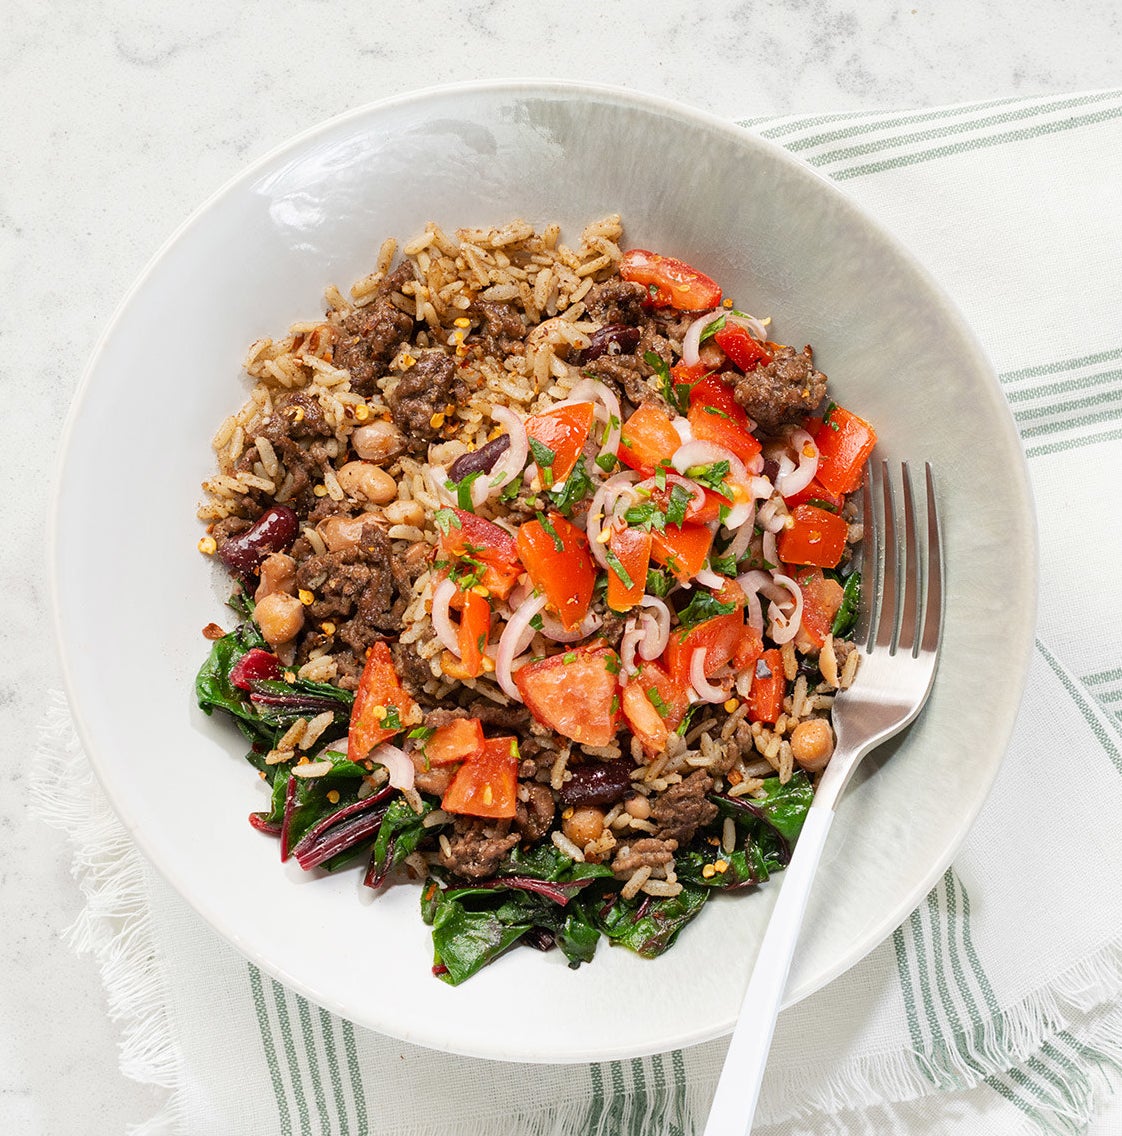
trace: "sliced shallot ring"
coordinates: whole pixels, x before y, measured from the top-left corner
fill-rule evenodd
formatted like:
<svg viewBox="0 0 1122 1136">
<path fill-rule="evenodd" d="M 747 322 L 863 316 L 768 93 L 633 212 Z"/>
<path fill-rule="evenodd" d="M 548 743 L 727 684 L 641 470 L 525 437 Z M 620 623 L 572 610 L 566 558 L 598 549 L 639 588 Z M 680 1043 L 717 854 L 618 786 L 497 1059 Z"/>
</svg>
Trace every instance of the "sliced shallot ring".
<svg viewBox="0 0 1122 1136">
<path fill-rule="evenodd" d="M 383 766 L 389 775 L 389 783 L 392 787 L 404 790 L 410 790 L 414 787 L 415 768 L 411 759 L 400 748 L 384 742 L 377 746 L 367 755 L 367 759 Z"/>
<path fill-rule="evenodd" d="M 699 696 L 703 700 L 710 703 L 717 703 L 724 702 L 728 696 L 728 689 L 715 686 L 709 683 L 705 675 L 704 669 L 707 652 L 707 647 L 700 647 L 693 650 L 690 659 L 690 680 L 692 688 Z"/>
<path fill-rule="evenodd" d="M 620 645 L 620 655 L 623 672 L 629 676 L 633 675 L 638 671 L 635 662 L 636 649 L 644 636 L 643 630 L 638 627 L 634 618 L 627 621 Z"/>
<path fill-rule="evenodd" d="M 541 614 L 542 624 L 541 630 L 544 637 L 555 642 L 567 644 L 579 641 L 591 635 L 600 628 L 603 622 L 603 617 L 590 610 L 579 625 L 571 630 L 566 630 L 561 622 L 548 611 L 543 610 Z"/>
<path fill-rule="evenodd" d="M 790 497 L 806 488 L 816 475 L 819 462 L 819 452 L 815 441 L 807 431 L 801 428 L 791 432 L 790 443 L 799 456 L 798 465 L 786 473 L 782 472 L 777 476 L 775 486 L 777 491 L 784 497 Z"/>
<path fill-rule="evenodd" d="M 438 583 L 433 593 L 431 616 L 433 627 L 443 646 L 459 659 L 461 654 L 458 641 L 458 631 L 450 616 L 450 602 L 456 591 L 456 584 L 450 577 L 446 577 Z"/>
<path fill-rule="evenodd" d="M 639 601 L 643 607 L 651 610 L 642 612 L 640 621 L 646 628 L 644 636 L 639 645 L 639 654 L 646 662 L 660 657 L 665 650 L 669 640 L 671 621 L 670 611 L 664 601 L 657 597 L 644 594 Z"/>
<path fill-rule="evenodd" d="M 544 595 L 532 596 L 521 604 L 511 615 L 500 637 L 495 659 L 495 678 L 504 692 L 513 699 L 519 702 L 523 701 L 512 676 L 512 665 L 520 651 L 523 633 L 529 626 L 532 619 L 545 607 L 546 599 Z"/>
<path fill-rule="evenodd" d="M 773 572 L 772 577 L 775 584 L 782 586 L 789 592 L 794 602 L 793 611 L 788 614 L 783 612 L 777 602 L 770 603 L 768 609 L 769 624 L 768 634 L 774 642 L 781 645 L 793 639 L 801 626 L 803 599 L 801 590 L 796 582 L 787 576 Z"/>
<path fill-rule="evenodd" d="M 762 634 L 764 629 L 764 621 L 762 607 L 758 593 L 762 587 L 772 585 L 770 573 L 759 570 L 752 570 L 739 576 L 737 582 L 745 593 L 748 622 L 754 629 Z"/>
<path fill-rule="evenodd" d="M 630 495 L 632 504 L 636 499 L 634 483 L 640 476 L 632 470 L 614 475 L 601 484 L 592 499 L 586 517 L 586 532 L 593 555 L 602 568 L 608 569 L 605 547 L 599 539 L 605 521 L 612 521 L 616 514 L 619 497 L 625 493 Z"/>
<path fill-rule="evenodd" d="M 709 588 L 718 589 L 722 588 L 726 582 L 727 578 L 722 576 L 710 569 L 704 568 L 695 574 L 694 579 L 697 583 Z"/>
<path fill-rule="evenodd" d="M 484 500 L 500 489 L 522 472 L 529 454 L 529 442 L 524 423 L 519 415 L 510 408 L 497 404 L 491 407 L 491 419 L 505 428 L 510 440 L 509 448 L 501 455 L 490 473 L 477 478 L 472 487 L 473 502 L 477 508 L 482 501 L 475 502 L 475 487 L 483 483 Z"/>
<path fill-rule="evenodd" d="M 706 326 L 715 321 L 721 315 L 711 310 L 696 318 L 690 325 L 683 336 L 681 361 L 688 367 L 696 366 L 700 359 L 699 353 L 701 336 Z"/>
<path fill-rule="evenodd" d="M 764 342 L 768 340 L 767 330 L 763 323 L 756 318 L 749 315 L 730 312 L 726 314 L 726 325 L 735 324 L 745 328 L 758 342 Z"/>
<path fill-rule="evenodd" d="M 694 440 L 683 445 L 676 451 L 671 460 L 673 467 L 678 473 L 688 476 L 687 470 L 699 466 L 706 466 L 722 461 L 729 462 L 729 479 L 747 486 L 749 479 L 742 461 L 728 449 L 712 442 L 700 440 Z"/>
</svg>

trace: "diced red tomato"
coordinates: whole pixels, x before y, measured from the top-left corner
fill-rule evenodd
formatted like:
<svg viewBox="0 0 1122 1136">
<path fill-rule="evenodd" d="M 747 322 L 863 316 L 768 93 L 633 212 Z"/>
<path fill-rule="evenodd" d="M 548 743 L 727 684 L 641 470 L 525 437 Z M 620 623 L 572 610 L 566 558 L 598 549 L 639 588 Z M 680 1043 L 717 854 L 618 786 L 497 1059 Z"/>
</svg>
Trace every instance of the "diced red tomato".
<svg viewBox="0 0 1122 1136">
<path fill-rule="evenodd" d="M 748 716 L 751 721 L 774 724 L 781 713 L 785 689 L 785 680 L 781 653 L 777 648 L 764 651 L 757 661 L 748 701 Z"/>
<path fill-rule="evenodd" d="M 668 415 L 652 403 L 644 403 L 626 421 L 622 427 L 618 456 L 622 462 L 647 477 L 652 476 L 660 462 L 668 461 L 681 445 L 681 440 Z"/>
<path fill-rule="evenodd" d="M 547 449 L 553 454 L 552 464 L 544 467 L 539 463 L 543 484 L 548 489 L 554 484 L 565 480 L 576 464 L 591 429 L 595 408 L 592 402 L 583 402 L 557 408 L 528 418 L 524 424 L 528 437 Z"/>
<path fill-rule="evenodd" d="M 623 713 L 633 734 L 638 737 L 647 756 L 654 756 L 665 749 L 670 733 L 681 724 L 689 705 L 687 686 L 673 679 L 655 662 L 642 663 L 637 674 L 631 678 L 623 689 L 622 700 Z"/>
<path fill-rule="evenodd" d="M 475 678 L 483 672 L 483 651 L 489 634 L 491 622 L 491 609 L 488 600 L 473 589 L 462 593 L 462 611 L 457 636 L 461 662 L 468 677 Z"/>
<path fill-rule="evenodd" d="M 711 374 L 699 381 L 691 391 L 688 418 L 694 438 L 720 444 L 745 462 L 751 461 L 761 450 L 761 445 L 751 432 L 746 412 L 736 401 L 731 387 L 718 376 Z"/>
<path fill-rule="evenodd" d="M 578 626 L 587 614 L 595 583 L 595 570 L 586 535 L 557 512 L 548 515 L 548 528 L 536 519 L 520 525 L 517 536 L 517 546 L 521 559 L 535 586 L 543 591 L 549 603 L 557 612 L 564 627 L 570 630 Z"/>
<path fill-rule="evenodd" d="M 664 657 L 666 669 L 672 679 L 688 686 L 690 679 L 691 661 L 695 650 L 705 649 L 704 674 L 708 677 L 734 658 L 743 635 L 744 622 L 742 609 L 737 611 L 711 618 L 686 631 L 672 632 Z"/>
<path fill-rule="evenodd" d="M 630 580 L 630 585 L 623 580 L 609 559 L 606 602 L 611 609 L 618 612 L 628 611 L 638 603 L 644 594 L 651 553 L 652 535 L 634 527 L 612 528 L 608 544 L 610 552 Z"/>
<path fill-rule="evenodd" d="M 474 718 L 464 718 L 453 720 L 438 728 L 423 744 L 421 748 L 430 766 L 442 766 L 469 759 L 481 752 L 485 742 L 481 720 Z"/>
<path fill-rule="evenodd" d="M 253 681 L 279 681 L 282 677 L 277 655 L 259 648 L 253 648 L 240 657 L 229 672 L 229 680 L 232 686 L 240 690 L 247 691 L 251 690 Z"/>
<path fill-rule="evenodd" d="M 700 360 L 692 366 L 680 361 L 671 368 L 671 374 L 674 385 L 687 385 L 693 387 L 714 370 L 704 360 Z"/>
<path fill-rule="evenodd" d="M 842 603 L 844 588 L 835 580 L 825 577 L 819 567 L 797 567 L 790 572 L 803 594 L 803 613 L 799 631 L 795 641 L 797 647 L 805 652 L 816 650 L 822 646 Z"/>
<path fill-rule="evenodd" d="M 757 341 L 746 328 L 738 324 L 729 323 L 714 334 L 714 339 L 732 362 L 743 372 L 754 370 L 757 366 L 770 364 L 773 358 L 764 345 Z"/>
<path fill-rule="evenodd" d="M 516 815 L 519 754 L 517 740 L 511 736 L 486 739 L 480 752 L 462 764 L 442 798 L 441 807 L 450 813 L 495 819 L 512 818 Z"/>
<path fill-rule="evenodd" d="M 737 643 L 732 661 L 738 672 L 744 672 L 753 667 L 763 652 L 763 640 L 760 632 L 747 623 L 743 627 L 741 635 Z"/>
<path fill-rule="evenodd" d="M 834 493 L 827 489 L 815 478 L 810 483 L 800 491 L 784 498 L 788 508 L 792 509 L 801 504 L 807 503 L 816 504 L 820 507 L 830 506 L 835 510 L 839 510 L 844 502 L 844 495 Z"/>
<path fill-rule="evenodd" d="M 819 450 L 819 463 L 815 478 L 832 493 L 845 494 L 855 491 L 861 483 L 865 464 L 877 441 L 877 435 L 869 423 L 841 407 L 834 405 L 814 436 Z"/>
<path fill-rule="evenodd" d="M 518 554 L 514 538 L 504 529 L 490 521 L 464 510 L 453 508 L 451 512 L 459 524 L 449 522 L 446 533 L 441 529 L 440 546 L 442 558 L 456 558 L 469 557 L 484 565 L 480 583 L 500 599 L 508 597 L 523 569 Z"/>
<path fill-rule="evenodd" d="M 385 642 L 379 640 L 369 648 L 352 709 L 348 737 L 348 755 L 351 761 L 358 762 L 364 759 L 374 747 L 396 734 L 419 717 L 417 705 L 401 684 L 395 669 L 390 651 Z"/>
<path fill-rule="evenodd" d="M 656 562 L 667 567 L 680 581 L 688 580 L 703 568 L 711 547 L 713 535 L 705 525 L 686 522 L 680 526 L 667 524 L 663 531 L 652 530 L 651 558 Z"/>
<path fill-rule="evenodd" d="M 717 306 L 721 300 L 721 289 L 711 278 L 679 260 L 640 249 L 630 249 L 623 255 L 619 270 L 623 279 L 640 283 L 647 287 L 651 305 L 657 307 L 671 306 L 682 311 L 703 311 Z"/>
<path fill-rule="evenodd" d="M 514 673 L 514 679 L 527 706 L 538 721 L 582 745 L 606 746 L 615 735 L 619 717 L 618 677 L 621 666 L 619 656 L 610 647 L 596 646 L 578 648 L 527 664 Z"/>
<path fill-rule="evenodd" d="M 782 531 L 778 539 L 777 548 L 781 558 L 785 563 L 831 568 L 835 567 L 840 561 L 845 548 L 848 529 L 847 522 L 839 515 L 809 504 L 800 504 L 792 512 L 793 526 Z"/>
</svg>

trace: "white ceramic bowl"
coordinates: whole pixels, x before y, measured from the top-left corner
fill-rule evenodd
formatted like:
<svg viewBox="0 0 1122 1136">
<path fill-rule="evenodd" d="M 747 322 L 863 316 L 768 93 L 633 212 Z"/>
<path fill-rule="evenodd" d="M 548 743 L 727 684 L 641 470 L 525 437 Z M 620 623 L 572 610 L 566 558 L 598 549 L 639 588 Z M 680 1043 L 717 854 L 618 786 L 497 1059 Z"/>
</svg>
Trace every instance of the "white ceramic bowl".
<svg viewBox="0 0 1122 1136">
<path fill-rule="evenodd" d="M 570 972 L 559 953 L 513 952 L 458 989 L 432 978 L 430 934 L 419 918 L 417 887 L 402 885 L 375 899 L 354 871 L 320 880 L 278 863 L 276 845 L 245 823 L 265 793 L 229 721 L 207 718 L 194 704 L 192 680 L 208 646 L 199 633 L 210 620 L 229 624 L 225 582 L 197 552 L 199 484 L 213 470 L 209 438 L 249 390 L 239 367 L 248 343 L 322 311 L 324 286 L 365 275 L 384 235 L 409 238 L 432 218 L 447 227 L 558 220 L 573 241 L 586 221 L 616 210 L 624 215 L 627 243 L 682 257 L 717 278 L 742 307 L 771 316 L 782 339 L 811 343 L 839 398 L 876 424 L 884 457 L 933 461 L 939 480 L 948 577 L 944 658 L 928 710 L 890 756 L 882 752 L 843 802 L 810 907 L 788 994 L 796 1002 L 853 964 L 896 928 L 942 873 L 988 792 L 1010 733 L 1032 640 L 1035 558 L 1029 493 L 1019 446 L 995 377 L 952 304 L 902 249 L 832 185 L 777 148 L 715 118 L 656 99 L 616 90 L 551 83 L 507 83 L 432 90 L 361 109 L 309 131 L 263 159 L 213 197 L 171 238 L 126 298 L 91 361 L 71 413 L 58 483 L 53 553 L 56 624 L 77 728 L 114 807 L 146 855 L 213 927 L 262 968 L 315 1001 L 358 1022 L 406 1040 L 461 1053 L 523 1061 L 576 1061 L 632 1056 L 709 1039 L 729 1030 L 776 887 L 709 905 L 669 954 L 650 962 L 602 944 L 593 965 Z"/>
</svg>

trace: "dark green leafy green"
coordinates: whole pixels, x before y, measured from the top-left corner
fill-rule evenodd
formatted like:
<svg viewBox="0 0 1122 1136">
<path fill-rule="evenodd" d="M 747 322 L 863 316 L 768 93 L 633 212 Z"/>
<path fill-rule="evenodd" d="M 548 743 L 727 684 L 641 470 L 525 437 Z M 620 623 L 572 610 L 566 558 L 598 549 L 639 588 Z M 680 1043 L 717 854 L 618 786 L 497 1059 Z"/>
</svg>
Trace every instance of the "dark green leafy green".
<svg viewBox="0 0 1122 1136">
<path fill-rule="evenodd" d="M 389 805 L 375 840 L 365 883 L 372 887 L 378 887 L 394 869 L 413 853 L 429 831 L 424 826 L 424 820 L 433 809 L 432 803 L 422 797 L 423 809 L 417 814 L 405 799 L 397 796 Z"/>
<path fill-rule="evenodd" d="M 666 951 L 675 941 L 682 930 L 699 912 L 709 896 L 711 889 L 684 882 L 682 890 L 677 896 L 664 898 L 620 899 L 597 912 L 597 926 L 613 942 L 625 946 L 646 958 L 654 958 Z"/>
<path fill-rule="evenodd" d="M 861 599 L 861 575 L 860 571 L 853 571 L 845 582 L 843 592 L 842 601 L 831 627 L 831 632 L 834 637 L 846 636 L 856 623 Z"/>
<path fill-rule="evenodd" d="M 736 603 L 725 603 L 718 600 L 712 593 L 696 588 L 688 605 L 678 613 L 681 627 L 688 630 L 710 619 L 736 611 Z"/>
</svg>

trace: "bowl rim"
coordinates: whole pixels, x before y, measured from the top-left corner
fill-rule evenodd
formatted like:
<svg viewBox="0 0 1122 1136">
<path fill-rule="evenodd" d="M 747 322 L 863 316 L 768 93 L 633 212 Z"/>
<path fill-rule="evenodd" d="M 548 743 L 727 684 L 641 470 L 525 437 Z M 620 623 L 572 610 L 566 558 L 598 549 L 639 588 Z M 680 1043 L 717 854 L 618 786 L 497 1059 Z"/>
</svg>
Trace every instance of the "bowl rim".
<svg viewBox="0 0 1122 1136">
<path fill-rule="evenodd" d="M 359 105 L 311 125 L 280 142 L 230 176 L 192 210 L 157 248 L 116 305 L 96 341 L 76 385 L 60 435 L 50 488 L 47 521 L 48 596 L 54 640 L 73 725 L 102 789 L 135 845 L 181 897 L 192 893 L 175 864 L 167 862 L 131 821 L 96 750 L 78 698 L 63 623 L 58 541 L 61 509 L 72 439 L 102 357 L 137 294 L 141 292 L 169 250 L 179 243 L 216 204 L 282 157 L 349 123 L 378 113 L 459 94 L 591 97 L 686 120 L 708 131 L 717 131 L 740 145 L 762 147 L 775 160 L 817 181 L 842 209 L 849 211 L 927 286 L 929 296 L 961 333 L 962 345 L 978 369 L 989 377 L 995 406 L 1003 407 L 1006 430 L 1001 440 L 1014 493 L 1026 506 L 1027 565 L 1018 606 L 1027 613 L 1019 633 L 1007 642 L 1008 657 L 1019 664 L 1015 699 L 997 734 L 1002 755 L 993 764 L 988 783 L 960 818 L 958 831 L 946 850 L 834 965 L 785 992 L 784 1009 L 811 995 L 857 964 L 897 929 L 943 876 L 988 797 L 1005 756 L 1024 695 L 1036 626 L 1039 559 L 1037 520 L 1026 458 L 994 370 L 974 330 L 943 286 L 901 240 L 828 177 L 775 142 L 714 113 L 666 97 L 611 84 L 529 77 L 475 80 L 429 85 Z M 313 1002 L 347 1018 L 349 1008 L 326 1001 L 323 995 L 258 953 L 235 932 L 188 900 L 201 917 L 245 958 Z M 475 1057 L 534 1063 L 574 1063 L 590 1059 L 578 1056 L 539 1056 L 506 1050 L 499 1044 L 469 1049 L 397 1033 L 414 1044 Z M 680 1037 L 674 1047 L 695 1045 L 730 1033 L 734 1022 Z M 596 1052 L 596 1060 L 625 1059 L 654 1051 L 625 1046 Z M 383 1025 L 370 1027 L 389 1033 Z"/>
</svg>

